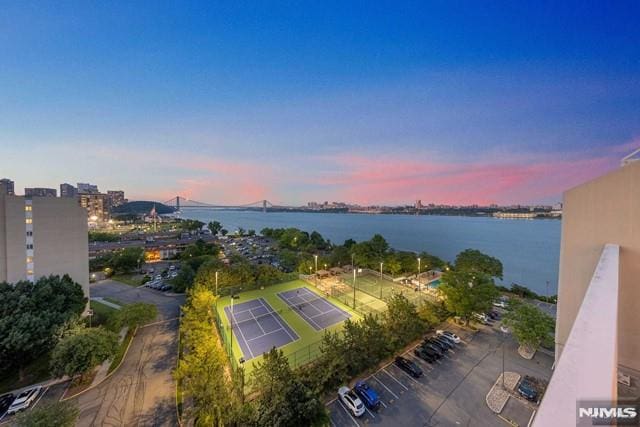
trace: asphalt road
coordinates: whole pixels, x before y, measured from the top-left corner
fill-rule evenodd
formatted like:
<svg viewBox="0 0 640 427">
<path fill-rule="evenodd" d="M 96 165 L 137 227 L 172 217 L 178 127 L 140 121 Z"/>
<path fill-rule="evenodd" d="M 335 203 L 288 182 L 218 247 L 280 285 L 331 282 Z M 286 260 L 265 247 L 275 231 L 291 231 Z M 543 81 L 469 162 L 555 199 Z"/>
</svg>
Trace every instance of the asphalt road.
<svg viewBox="0 0 640 427">
<path fill-rule="evenodd" d="M 157 321 L 145 327 L 140 328 L 133 339 L 127 355 L 119 369 L 110 377 L 98 386 L 76 398 L 80 411 L 77 426 L 176 426 L 175 382 L 171 373 L 177 362 L 177 342 L 179 309 L 184 300 L 183 296 L 166 296 L 161 293 L 144 288 L 136 288 L 109 280 L 92 285 L 90 290 L 91 296 L 110 297 L 125 303 L 146 302 L 155 304 L 160 309 Z"/>
</svg>

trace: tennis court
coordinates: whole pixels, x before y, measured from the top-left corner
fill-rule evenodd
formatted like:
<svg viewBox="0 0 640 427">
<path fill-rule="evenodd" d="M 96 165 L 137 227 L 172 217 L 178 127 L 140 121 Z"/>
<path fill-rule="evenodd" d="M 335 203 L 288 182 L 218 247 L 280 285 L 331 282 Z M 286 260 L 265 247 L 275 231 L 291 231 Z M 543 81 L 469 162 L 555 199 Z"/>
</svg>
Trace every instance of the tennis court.
<svg viewBox="0 0 640 427">
<path fill-rule="evenodd" d="M 293 330 L 271 307 L 263 298 L 258 298 L 240 304 L 224 307 L 225 313 L 231 327 L 233 334 L 236 338 L 245 359 L 249 360 L 261 355 L 274 347 L 278 348 L 294 341 L 298 340 L 298 336 Z"/>
<path fill-rule="evenodd" d="M 324 298 L 304 287 L 290 290 L 283 292 L 277 294 L 282 300 L 305 320 L 312 327 L 317 331 L 323 330 L 333 325 L 341 322 L 351 317 L 349 313 L 339 308 Z"/>
</svg>

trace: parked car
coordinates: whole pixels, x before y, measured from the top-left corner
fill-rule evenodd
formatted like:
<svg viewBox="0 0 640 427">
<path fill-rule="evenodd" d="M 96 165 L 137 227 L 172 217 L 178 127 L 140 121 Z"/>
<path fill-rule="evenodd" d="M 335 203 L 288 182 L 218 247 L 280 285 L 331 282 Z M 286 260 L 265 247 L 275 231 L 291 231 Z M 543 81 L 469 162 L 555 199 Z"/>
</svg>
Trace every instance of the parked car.
<svg viewBox="0 0 640 427">
<path fill-rule="evenodd" d="M 0 396 L 0 417 L 5 414 L 8 409 L 15 399 L 14 395 L 10 393 Z"/>
<path fill-rule="evenodd" d="M 490 323 L 490 320 L 486 314 L 482 313 L 473 313 L 472 317 L 481 323 L 487 325 Z"/>
<path fill-rule="evenodd" d="M 487 313 L 490 319 L 495 320 L 499 320 L 501 319 L 501 315 L 497 312 L 492 310 L 493 311 L 491 311 Z"/>
<path fill-rule="evenodd" d="M 437 330 L 436 333 L 438 335 L 442 335 L 450 339 L 455 343 L 457 344 L 461 342 L 461 341 L 460 337 L 456 335 L 456 334 L 449 331 L 441 330 Z"/>
<path fill-rule="evenodd" d="M 454 344 L 453 344 L 445 338 L 441 337 L 440 337 L 436 335 L 436 336 L 431 337 L 430 341 L 434 341 L 437 342 L 443 346 L 447 350 L 449 350 L 453 348 Z"/>
<path fill-rule="evenodd" d="M 522 396 L 528 400 L 533 401 L 537 401 L 538 394 L 537 390 L 530 377 L 525 376 L 521 381 L 518 387 L 518 393 Z"/>
<path fill-rule="evenodd" d="M 175 265 L 171 265 L 169 268 L 170 271 L 174 271 L 175 269 Z"/>
<path fill-rule="evenodd" d="M 435 335 L 439 338 L 446 341 L 446 342 L 450 344 L 451 348 L 454 348 L 457 344 L 453 339 L 445 335 Z"/>
<path fill-rule="evenodd" d="M 364 405 L 357 395 L 351 390 L 347 386 L 343 386 L 339 388 L 338 393 L 340 399 L 344 404 L 348 410 L 352 412 L 354 416 L 359 417 L 363 415 L 365 411 Z"/>
<path fill-rule="evenodd" d="M 433 346 L 436 349 L 440 351 L 443 355 L 447 352 L 448 348 L 443 344 L 437 341 L 432 339 L 428 339 L 423 342 L 427 345 Z"/>
<path fill-rule="evenodd" d="M 401 369 L 407 373 L 412 377 L 417 378 L 423 375 L 422 370 L 413 362 L 403 357 L 399 356 L 395 358 L 395 364 Z"/>
<path fill-rule="evenodd" d="M 370 409 L 375 410 L 379 409 L 380 405 L 381 405 L 378 393 L 365 382 L 363 381 L 358 381 L 355 385 L 354 389 L 356 393 L 367 407 Z"/>
<path fill-rule="evenodd" d="M 414 350 L 414 354 L 418 357 L 430 363 L 432 363 L 438 359 L 437 355 L 433 352 L 423 347 L 419 347 Z"/>
<path fill-rule="evenodd" d="M 507 308 L 507 305 L 505 301 L 501 300 L 493 302 L 493 306 L 501 308 Z"/>
<path fill-rule="evenodd" d="M 37 386 L 32 388 L 25 390 L 18 395 L 7 410 L 7 414 L 14 414 L 23 410 L 29 408 L 36 399 L 42 390 L 42 386 Z"/>
</svg>

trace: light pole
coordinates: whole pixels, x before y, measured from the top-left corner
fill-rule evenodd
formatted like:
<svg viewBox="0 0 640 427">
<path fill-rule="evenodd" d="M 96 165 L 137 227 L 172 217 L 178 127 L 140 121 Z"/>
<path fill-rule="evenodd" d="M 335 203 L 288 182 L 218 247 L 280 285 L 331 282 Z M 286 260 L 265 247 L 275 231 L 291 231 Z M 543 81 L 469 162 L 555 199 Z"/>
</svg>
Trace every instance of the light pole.
<svg viewBox="0 0 640 427">
<path fill-rule="evenodd" d="M 382 299 L 382 288 L 383 270 L 383 262 L 380 262 L 380 299 Z"/>
<path fill-rule="evenodd" d="M 240 370 L 241 390 L 241 404 L 244 404 L 245 395 L 244 392 L 244 384 L 245 380 L 244 375 L 245 377 L 244 366 L 245 360 L 242 356 L 239 360 L 240 366 Z"/>
<path fill-rule="evenodd" d="M 315 263 L 315 273 L 317 277 L 318 265 L 318 255 L 314 255 Z"/>
<path fill-rule="evenodd" d="M 419 257 L 417 258 L 418 264 L 418 273 L 417 277 L 418 281 L 418 289 L 420 292 L 421 288 L 420 276 L 421 268 L 421 258 Z"/>
<path fill-rule="evenodd" d="M 231 326 L 231 331 L 230 350 L 230 354 L 233 355 L 233 336 L 234 332 L 233 329 L 234 311 L 234 300 L 240 298 L 240 296 L 238 295 L 231 294 L 231 313 L 232 315 L 230 320 Z"/>
<path fill-rule="evenodd" d="M 354 267 L 353 272 L 353 287 L 354 291 L 353 298 L 353 305 L 355 311 L 356 305 L 356 271 Z"/>
<path fill-rule="evenodd" d="M 352 263 L 351 264 L 352 269 L 354 269 L 354 253 L 352 253 L 351 256 Z"/>
<path fill-rule="evenodd" d="M 505 347 L 506 337 L 508 333 L 508 329 L 503 326 L 502 325 L 500 329 L 501 331 L 503 336 L 502 345 L 502 388 L 505 389 L 505 383 L 504 379 L 505 373 Z"/>
</svg>

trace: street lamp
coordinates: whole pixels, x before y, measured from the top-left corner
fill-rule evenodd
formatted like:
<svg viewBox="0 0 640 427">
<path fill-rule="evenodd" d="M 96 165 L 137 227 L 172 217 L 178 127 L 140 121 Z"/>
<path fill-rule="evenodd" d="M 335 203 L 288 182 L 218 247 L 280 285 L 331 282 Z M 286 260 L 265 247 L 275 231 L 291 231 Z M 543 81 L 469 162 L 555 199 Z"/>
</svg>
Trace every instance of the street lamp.
<svg viewBox="0 0 640 427">
<path fill-rule="evenodd" d="M 355 311 L 356 305 L 356 270 L 354 267 L 353 272 L 353 287 L 354 291 L 353 298 L 353 305 Z"/>
<path fill-rule="evenodd" d="M 317 277 L 318 263 L 318 255 L 314 255 L 315 263 L 315 273 Z"/>
<path fill-rule="evenodd" d="M 383 262 L 380 262 L 380 299 L 382 299 L 382 290 L 383 272 Z"/>
<path fill-rule="evenodd" d="M 418 273 L 417 277 L 418 281 L 418 289 L 420 292 L 421 288 L 420 276 L 421 268 L 421 258 L 419 257 L 417 258 L 418 264 Z"/>
<path fill-rule="evenodd" d="M 242 356 L 239 360 L 240 366 L 240 370 L 241 390 L 241 404 L 244 404 L 244 397 L 245 399 L 244 390 L 244 384 L 245 380 L 244 375 L 245 377 L 244 366 L 245 360 Z"/>
<path fill-rule="evenodd" d="M 501 326 L 500 329 L 502 333 L 503 338 L 502 343 L 502 388 L 505 389 L 505 383 L 504 379 L 505 373 L 505 344 L 507 335 L 510 331 L 505 326 Z"/>
<path fill-rule="evenodd" d="M 231 326 L 231 330 L 230 353 L 232 356 L 233 352 L 233 336 L 234 332 L 233 330 L 234 310 L 234 300 L 240 298 L 240 296 L 238 295 L 231 294 L 231 313 L 232 315 L 230 319 Z"/>
</svg>

